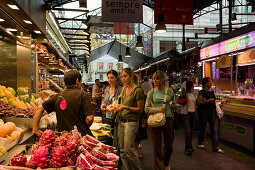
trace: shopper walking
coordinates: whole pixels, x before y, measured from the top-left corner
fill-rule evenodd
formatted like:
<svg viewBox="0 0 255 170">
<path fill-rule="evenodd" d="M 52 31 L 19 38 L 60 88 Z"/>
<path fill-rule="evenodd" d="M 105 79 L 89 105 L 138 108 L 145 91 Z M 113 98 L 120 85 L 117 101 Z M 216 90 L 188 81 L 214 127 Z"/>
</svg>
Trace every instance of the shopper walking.
<svg viewBox="0 0 255 170">
<path fill-rule="evenodd" d="M 119 142 L 120 154 L 122 161 L 122 170 L 142 170 L 142 165 L 137 156 L 132 146 L 135 140 L 138 131 L 139 123 L 139 117 L 143 110 L 144 106 L 144 99 L 145 101 L 144 93 L 141 87 L 137 86 L 138 82 L 138 75 L 134 74 L 133 70 L 129 68 L 126 68 L 121 71 L 121 79 L 124 86 L 121 95 L 121 103 L 118 108 L 119 116 L 118 134 Z"/>
<path fill-rule="evenodd" d="M 169 164 L 171 156 L 173 150 L 172 146 L 174 138 L 174 129 L 173 114 L 172 109 L 173 111 L 176 107 L 171 103 L 173 99 L 173 90 L 165 86 L 166 80 L 166 78 L 164 72 L 160 71 L 156 71 L 153 75 L 154 89 L 150 90 L 147 95 L 145 107 L 145 112 L 149 114 L 153 114 L 156 113 L 161 112 L 165 113 L 166 119 L 166 123 L 161 127 L 152 127 L 151 130 L 151 134 L 153 146 L 154 154 L 154 164 L 155 170 L 170 170 L 170 166 Z M 162 152 L 162 149 L 162 133 L 164 137 L 164 148 Z M 165 90 L 167 90 L 167 94 L 166 103 L 164 103 L 164 100 Z M 167 104 L 164 108 L 163 104 Z"/>
<path fill-rule="evenodd" d="M 119 94 L 120 96 L 121 90 L 121 85 L 120 87 L 117 83 L 118 79 L 118 74 L 115 70 L 111 70 L 107 72 L 107 75 L 109 86 L 106 87 L 104 91 L 104 97 L 102 101 L 101 110 L 106 112 L 105 113 L 106 119 L 106 123 L 111 125 L 112 129 L 113 139 L 112 145 L 114 146 L 118 146 L 117 143 L 118 139 L 117 138 L 117 128 L 118 126 L 116 122 L 115 124 L 115 116 L 116 115 L 112 114 L 112 110 L 109 110 L 108 106 L 112 105 L 113 102 L 118 99 Z"/>
<path fill-rule="evenodd" d="M 79 131 L 83 136 L 87 134 L 92 135 L 91 131 L 90 131 L 89 127 L 93 122 L 94 116 L 91 101 L 89 94 L 81 90 L 81 74 L 76 70 L 70 70 L 64 74 L 64 81 L 66 87 L 64 91 L 52 97 L 48 100 L 43 103 L 42 106 L 38 106 L 35 112 L 33 120 L 33 128 L 32 132 L 40 137 L 41 133 L 39 129 L 39 123 L 45 109 L 49 113 L 55 111 L 56 113 L 57 119 L 58 131 L 71 131 L 76 124 Z"/>
<path fill-rule="evenodd" d="M 184 96 L 182 97 L 187 99 L 187 100 L 186 104 L 183 105 L 181 111 L 183 118 L 185 133 L 185 150 L 188 156 L 191 156 L 194 151 L 192 144 L 192 136 L 194 129 L 195 120 L 196 116 L 196 98 L 194 94 L 193 95 L 194 87 L 194 83 L 191 81 L 187 80 L 185 84 L 186 84 L 185 92 L 183 92 Z"/>
<path fill-rule="evenodd" d="M 206 148 L 205 147 L 204 140 L 204 136 L 207 123 L 208 122 L 209 122 L 211 135 L 212 141 L 212 151 L 215 152 L 224 153 L 222 149 L 219 148 L 217 132 L 216 131 L 216 118 L 217 120 L 216 112 L 215 99 L 216 99 L 215 95 L 213 91 L 211 91 L 212 81 L 209 77 L 206 77 L 202 79 L 202 83 L 203 89 L 199 92 L 197 100 L 198 109 L 197 107 L 198 112 L 199 124 L 199 128 L 200 128 L 198 136 L 198 147 L 202 149 Z"/>
</svg>

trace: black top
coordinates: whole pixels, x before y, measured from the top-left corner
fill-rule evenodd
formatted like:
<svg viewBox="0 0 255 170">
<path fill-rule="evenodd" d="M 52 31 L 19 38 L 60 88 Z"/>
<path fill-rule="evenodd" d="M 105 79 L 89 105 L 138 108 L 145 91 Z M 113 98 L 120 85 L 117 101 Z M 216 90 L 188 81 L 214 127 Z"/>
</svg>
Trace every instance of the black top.
<svg viewBox="0 0 255 170">
<path fill-rule="evenodd" d="M 200 90 L 198 95 L 203 95 L 201 96 L 207 100 L 212 99 L 216 99 L 214 92 L 215 91 L 207 91 L 203 89 L 204 90 Z M 197 106 L 201 109 L 208 109 L 212 110 L 210 109 L 215 109 L 215 103 L 208 103 L 204 104 L 201 104 Z"/>
<path fill-rule="evenodd" d="M 42 105 L 45 110 L 49 113 L 54 112 L 55 110 L 57 119 L 58 131 L 71 131 L 73 128 L 75 124 L 82 135 L 86 135 L 87 134 L 92 135 L 88 125 L 86 123 L 86 117 L 94 114 L 89 94 L 81 90 L 76 86 L 68 86 L 67 89 L 60 93 L 52 97 L 48 100 L 43 103 Z M 60 103 L 65 99 L 67 103 L 67 107 L 63 111 L 60 107 Z"/>
</svg>

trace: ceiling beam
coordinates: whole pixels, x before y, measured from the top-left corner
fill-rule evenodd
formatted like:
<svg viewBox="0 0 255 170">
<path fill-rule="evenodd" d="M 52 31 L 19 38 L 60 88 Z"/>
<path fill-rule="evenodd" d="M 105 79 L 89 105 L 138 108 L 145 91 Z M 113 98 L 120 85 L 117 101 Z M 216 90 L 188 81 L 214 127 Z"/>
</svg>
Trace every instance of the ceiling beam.
<svg viewBox="0 0 255 170">
<path fill-rule="evenodd" d="M 82 19 L 72 18 L 55 18 L 58 20 L 66 20 L 79 21 L 87 21 L 87 17 L 86 19 Z"/>
<path fill-rule="evenodd" d="M 68 42 L 70 42 L 70 40 L 81 40 L 85 40 L 89 41 L 89 39 L 76 38 L 69 38 L 65 37 L 65 39 L 69 40 Z"/>
<path fill-rule="evenodd" d="M 91 45 L 91 43 L 83 42 L 75 41 L 73 42 L 67 42 L 70 44 L 78 44 Z"/>
<path fill-rule="evenodd" d="M 64 27 L 60 27 L 60 29 L 64 29 L 73 30 L 79 30 L 88 31 L 88 29 L 80 28 L 70 28 Z"/>
<path fill-rule="evenodd" d="M 51 10 L 65 11 L 69 11 L 78 12 L 84 12 L 88 13 L 89 11 L 90 10 L 78 9 L 64 8 L 51 8 Z"/>
<path fill-rule="evenodd" d="M 88 37 L 90 35 L 83 34 L 79 34 L 65 33 L 61 33 L 65 35 L 78 36 L 84 36 Z"/>
</svg>

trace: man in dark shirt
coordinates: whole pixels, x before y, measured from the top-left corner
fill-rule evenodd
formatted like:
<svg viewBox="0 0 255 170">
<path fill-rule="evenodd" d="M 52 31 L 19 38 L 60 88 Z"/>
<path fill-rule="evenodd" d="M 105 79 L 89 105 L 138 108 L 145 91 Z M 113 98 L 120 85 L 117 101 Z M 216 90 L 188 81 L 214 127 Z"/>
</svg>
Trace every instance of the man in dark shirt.
<svg viewBox="0 0 255 170">
<path fill-rule="evenodd" d="M 76 124 L 79 131 L 83 136 L 87 134 L 92 135 L 91 130 L 90 132 L 89 126 L 93 123 L 94 115 L 91 103 L 91 99 L 89 95 L 85 92 L 81 90 L 81 75 L 78 71 L 74 70 L 69 70 L 71 71 L 66 72 L 64 76 L 64 80 L 66 87 L 66 89 L 43 103 L 42 106 L 38 106 L 37 110 L 35 112 L 33 124 L 33 128 L 32 132 L 38 136 L 40 136 L 42 132 L 39 129 L 39 123 L 45 109 L 49 113 L 55 111 L 57 119 L 58 131 L 71 131 Z"/>
</svg>

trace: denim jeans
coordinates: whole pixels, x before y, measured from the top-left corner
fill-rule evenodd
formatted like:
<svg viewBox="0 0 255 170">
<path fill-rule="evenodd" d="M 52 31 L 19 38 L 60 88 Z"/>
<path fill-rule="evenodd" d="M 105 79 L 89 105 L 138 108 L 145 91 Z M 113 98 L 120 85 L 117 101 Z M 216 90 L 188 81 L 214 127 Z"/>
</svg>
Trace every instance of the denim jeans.
<svg viewBox="0 0 255 170">
<path fill-rule="evenodd" d="M 122 162 L 122 170 L 142 170 L 142 165 L 140 161 L 135 153 L 133 146 L 134 141 L 138 131 L 139 123 L 140 122 L 120 122 L 118 126 L 118 134 L 119 144 L 120 154 Z"/>
<path fill-rule="evenodd" d="M 198 136 L 198 143 L 199 145 L 204 144 L 204 136 L 207 123 L 208 120 L 210 128 L 210 129 L 212 141 L 212 149 L 214 150 L 218 149 L 219 145 L 218 142 L 218 138 L 216 128 L 216 122 L 217 118 L 216 116 L 216 112 L 213 108 L 212 110 L 207 109 L 209 110 L 200 109 L 198 112 L 199 124 L 200 128 Z"/>
<path fill-rule="evenodd" d="M 192 136 L 194 129 L 195 120 L 196 114 L 195 112 L 190 112 L 186 115 L 183 115 L 184 126 L 185 130 L 185 150 L 193 149 L 192 144 Z"/>
</svg>

